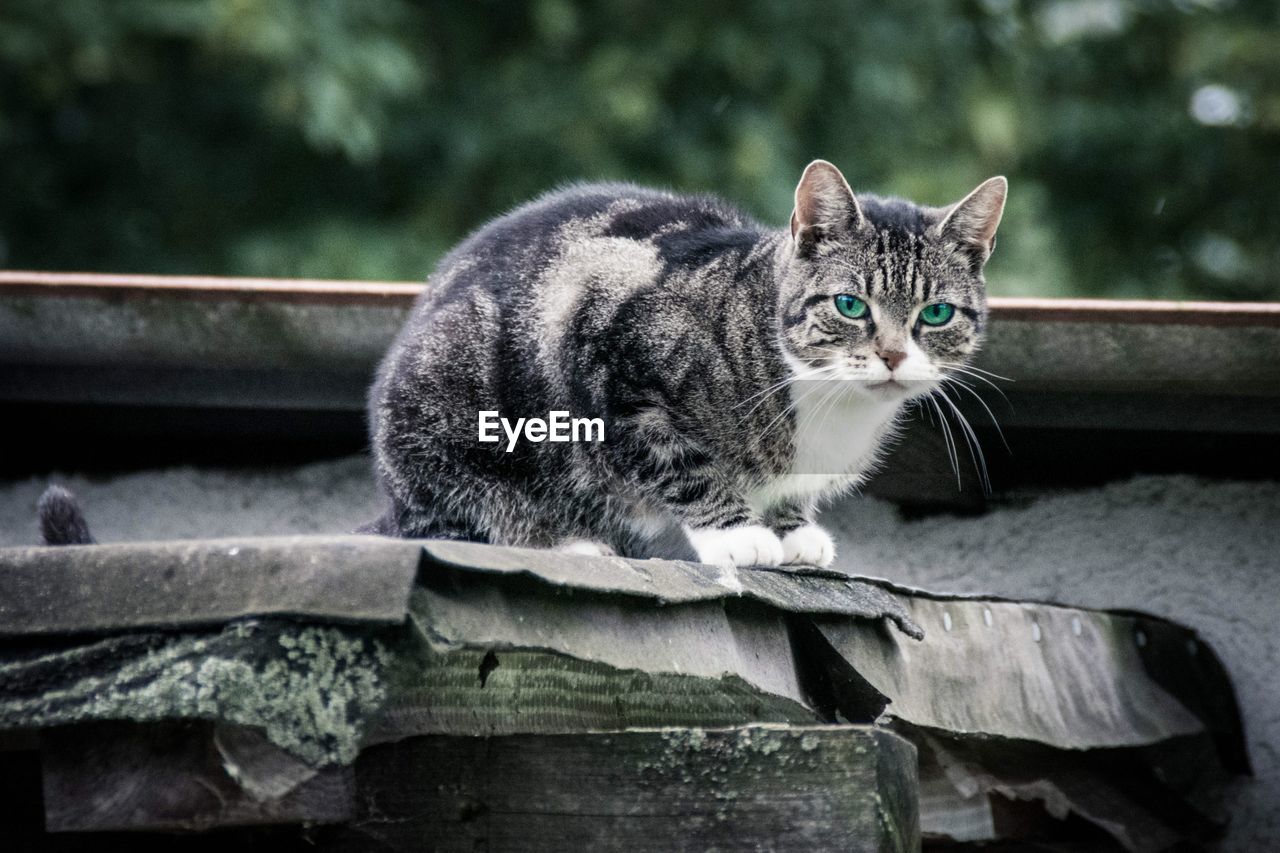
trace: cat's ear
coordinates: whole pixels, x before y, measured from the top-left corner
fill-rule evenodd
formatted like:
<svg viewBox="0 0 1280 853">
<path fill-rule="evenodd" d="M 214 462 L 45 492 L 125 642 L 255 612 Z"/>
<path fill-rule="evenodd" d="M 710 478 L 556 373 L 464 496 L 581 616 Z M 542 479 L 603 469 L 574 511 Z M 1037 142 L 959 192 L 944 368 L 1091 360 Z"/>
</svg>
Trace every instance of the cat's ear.
<svg viewBox="0 0 1280 853">
<path fill-rule="evenodd" d="M 985 181 L 960 201 L 944 210 L 936 229 L 939 236 L 953 238 L 972 258 L 976 267 L 980 268 L 994 250 L 996 231 L 1001 220 L 1008 191 L 1008 182 L 1002 175 Z"/>
<path fill-rule="evenodd" d="M 863 226 L 864 218 L 853 192 L 841 172 L 832 164 L 823 160 L 815 160 L 805 169 L 795 192 L 795 206 L 791 219 L 791 234 L 798 247 L 804 247 L 827 237 L 836 237 L 840 234 L 855 231 Z"/>
</svg>

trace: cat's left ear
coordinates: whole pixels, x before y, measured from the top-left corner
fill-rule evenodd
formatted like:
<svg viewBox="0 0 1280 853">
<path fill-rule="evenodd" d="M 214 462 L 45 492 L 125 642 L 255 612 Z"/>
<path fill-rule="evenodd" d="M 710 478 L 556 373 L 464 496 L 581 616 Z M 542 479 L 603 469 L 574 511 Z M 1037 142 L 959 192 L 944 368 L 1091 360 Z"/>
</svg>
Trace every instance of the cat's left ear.
<svg viewBox="0 0 1280 853">
<path fill-rule="evenodd" d="M 984 264 L 994 249 L 996 232 L 1001 219 L 1008 191 L 1008 182 L 1002 175 L 988 179 L 959 202 L 944 210 L 936 231 L 939 236 L 952 238 L 971 256 L 978 269 Z"/>
</svg>

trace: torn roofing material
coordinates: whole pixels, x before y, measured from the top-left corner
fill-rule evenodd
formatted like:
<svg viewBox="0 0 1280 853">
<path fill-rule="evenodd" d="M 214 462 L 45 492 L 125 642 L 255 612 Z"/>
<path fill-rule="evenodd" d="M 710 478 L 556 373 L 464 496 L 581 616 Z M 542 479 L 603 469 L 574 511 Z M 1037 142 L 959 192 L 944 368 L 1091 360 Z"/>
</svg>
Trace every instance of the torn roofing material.
<svg viewBox="0 0 1280 853">
<path fill-rule="evenodd" d="M 832 572 L 739 569 L 735 580 L 716 567 L 698 563 L 666 560 L 635 560 L 616 557 L 594 557 L 522 548 L 495 547 L 466 542 L 429 541 L 422 544 L 432 561 L 465 571 L 528 575 L 556 586 L 607 593 L 637 595 L 673 604 L 737 597 L 749 598 L 791 613 L 827 613 L 869 619 L 889 618 L 905 635 L 921 640 L 923 633 L 899 599 L 876 584 Z"/>
<path fill-rule="evenodd" d="M 1064 749 L 1135 746 L 1204 731 L 1204 723 L 1153 679 L 1142 663 L 1133 618 L 1052 606 L 988 601 L 936 601 L 919 597 L 908 601 L 913 616 L 929 628 L 925 643 L 902 642 L 891 634 L 849 630 L 846 622 L 818 618 L 817 627 L 841 657 L 869 684 L 892 700 L 885 713 L 914 725 L 959 734 L 979 734 L 1039 742 Z"/>
</svg>

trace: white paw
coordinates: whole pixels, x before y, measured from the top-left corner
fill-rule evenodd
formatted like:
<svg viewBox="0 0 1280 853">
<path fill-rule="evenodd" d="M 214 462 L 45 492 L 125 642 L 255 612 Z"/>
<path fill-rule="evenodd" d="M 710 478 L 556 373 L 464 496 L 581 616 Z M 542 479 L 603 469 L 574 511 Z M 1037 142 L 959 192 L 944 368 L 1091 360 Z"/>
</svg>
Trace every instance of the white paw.
<svg viewBox="0 0 1280 853">
<path fill-rule="evenodd" d="M 827 531 L 814 524 L 807 524 L 785 534 L 781 541 L 784 564 L 803 564 L 826 568 L 833 562 L 835 554 L 834 544 Z"/>
<path fill-rule="evenodd" d="M 579 539 L 573 539 L 562 542 L 555 550 L 567 553 L 595 556 L 616 556 L 615 550 L 607 544 L 593 540 Z"/>
<path fill-rule="evenodd" d="M 706 528 L 685 530 L 700 562 L 728 568 L 743 566 L 777 566 L 783 561 L 783 547 L 781 541 L 769 528 L 759 525 L 750 525 L 727 529 Z"/>
</svg>

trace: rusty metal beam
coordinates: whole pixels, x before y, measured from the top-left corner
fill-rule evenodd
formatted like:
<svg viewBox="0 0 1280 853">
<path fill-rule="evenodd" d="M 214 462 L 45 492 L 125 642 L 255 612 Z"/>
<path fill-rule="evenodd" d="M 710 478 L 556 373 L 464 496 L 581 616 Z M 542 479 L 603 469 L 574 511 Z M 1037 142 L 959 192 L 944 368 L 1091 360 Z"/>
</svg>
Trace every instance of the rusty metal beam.
<svg viewBox="0 0 1280 853">
<path fill-rule="evenodd" d="M 398 281 L 366 281 L 200 276 L 180 276 L 0 270 L 0 292 L 13 295 L 122 298 L 139 297 L 197 298 L 338 305 L 348 304 L 409 305 L 423 288 L 422 283 Z M 989 301 L 994 319 L 1042 323 L 1058 322 L 1280 327 L 1280 303 L 995 297 Z"/>
</svg>

